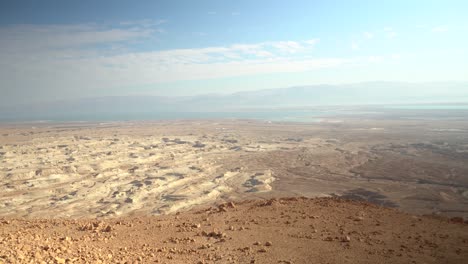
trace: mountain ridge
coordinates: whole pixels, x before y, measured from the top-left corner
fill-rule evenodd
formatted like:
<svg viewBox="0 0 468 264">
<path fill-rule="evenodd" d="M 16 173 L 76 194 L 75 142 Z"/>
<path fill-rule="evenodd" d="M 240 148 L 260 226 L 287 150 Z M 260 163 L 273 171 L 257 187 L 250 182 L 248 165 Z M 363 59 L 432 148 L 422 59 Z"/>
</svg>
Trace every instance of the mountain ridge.
<svg viewBox="0 0 468 264">
<path fill-rule="evenodd" d="M 242 91 L 229 94 L 217 94 L 185 96 L 137 95 L 107 96 L 57 100 L 41 103 L 35 103 L 13 106 L 0 107 L 0 117 L 5 118 L 24 117 L 49 116 L 59 113 L 64 115 L 69 114 L 129 113 L 178 112 L 195 112 L 240 111 L 247 109 L 270 109 L 275 108 L 333 106 L 339 105 L 348 106 L 359 105 L 437 103 L 459 103 L 468 102 L 468 83 L 456 82 L 425 83 L 381 82 L 368 82 L 338 85 L 324 84 L 320 85 L 298 86 L 250 91 Z"/>
</svg>

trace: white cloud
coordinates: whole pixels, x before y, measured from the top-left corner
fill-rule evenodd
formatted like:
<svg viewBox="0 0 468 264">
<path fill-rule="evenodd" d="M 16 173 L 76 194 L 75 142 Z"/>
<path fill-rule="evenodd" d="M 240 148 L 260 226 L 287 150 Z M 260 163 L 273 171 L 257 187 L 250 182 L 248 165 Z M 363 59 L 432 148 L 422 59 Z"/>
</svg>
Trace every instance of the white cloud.
<svg viewBox="0 0 468 264">
<path fill-rule="evenodd" d="M 387 38 L 393 39 L 394 38 L 398 35 L 396 31 L 391 27 L 384 27 L 384 29 L 383 30 Z"/>
<path fill-rule="evenodd" d="M 368 59 L 369 62 L 374 63 L 381 62 L 385 59 L 384 58 L 383 56 L 369 56 Z"/>
<path fill-rule="evenodd" d="M 3 86 L 23 94 L 32 94 L 36 93 L 49 95 L 60 94 L 80 96 L 88 92 L 94 94 L 99 91 L 122 88 L 135 87 L 160 83 L 189 80 L 197 80 L 272 73 L 299 72 L 311 71 L 322 68 L 337 67 L 351 63 L 349 59 L 332 57 L 324 58 L 317 58 L 314 51 L 319 39 L 275 41 L 197 48 L 136 52 L 131 47 L 131 43 L 155 37 L 158 33 L 152 27 L 142 26 L 146 21 L 126 22 L 113 27 L 107 27 L 91 24 L 62 26 L 58 25 L 33 26 L 28 25 L 0 28 L 0 77 Z"/>
<path fill-rule="evenodd" d="M 337 58 L 294 58 L 286 56 L 279 56 L 265 50 L 247 49 L 232 47 L 215 47 L 199 49 L 187 49 L 150 52 L 132 53 L 103 57 L 97 57 L 68 60 L 44 60 L 39 62 L 19 65 L 16 69 L 20 69 L 21 73 L 26 77 L 15 80 L 12 86 L 35 87 L 47 87 L 47 89 L 82 91 L 86 88 L 104 88 L 129 87 L 185 80 L 197 80 L 272 73 L 299 72 L 310 71 L 323 68 L 336 67 L 349 63 L 347 59 Z M 0 77 L 7 82 L 12 80 L 10 76 L 15 75 L 14 69 L 10 67 L 8 71 L 1 71 Z"/>
<path fill-rule="evenodd" d="M 360 48 L 359 44 L 357 43 L 358 42 L 352 41 L 351 45 L 351 49 L 354 50 L 359 50 Z"/>
<path fill-rule="evenodd" d="M 314 48 L 320 39 L 310 39 L 302 41 L 277 41 L 209 47 L 192 49 L 177 49 L 157 51 L 136 52 L 129 49 L 129 43 L 151 37 L 156 33 L 150 28 L 135 25 L 139 22 L 124 22 L 123 26 L 110 28 L 93 25 L 58 26 L 19 26 L 0 29 L 2 36 L 0 54 L 0 78 L 4 84 L 12 89 L 43 89 L 61 91 L 82 92 L 88 89 L 108 89 L 177 81 L 207 79 L 268 73 L 294 72 L 307 71 L 329 67 L 336 67 L 348 63 L 348 60 L 340 58 L 314 58 Z"/>
<path fill-rule="evenodd" d="M 432 30 L 433 32 L 440 33 L 447 32 L 448 30 L 449 29 L 445 26 L 435 26 L 437 27 L 433 27 Z"/>
<path fill-rule="evenodd" d="M 387 33 L 387 37 L 393 39 L 391 38 L 395 38 L 397 35 L 397 33 L 393 31 L 391 31 Z"/>
<path fill-rule="evenodd" d="M 161 25 L 167 23 L 168 21 L 164 19 L 155 20 L 149 19 L 144 19 L 140 20 L 126 21 L 120 22 L 120 25 L 129 26 L 134 26 L 149 27 L 153 27 Z"/>
<path fill-rule="evenodd" d="M 391 59 L 396 60 L 397 60 L 401 59 L 401 55 L 399 54 L 392 54 L 391 57 Z"/>
<path fill-rule="evenodd" d="M 69 49 L 79 49 L 87 46 L 108 45 L 151 37 L 159 30 L 147 27 L 129 26 L 128 24 L 122 27 L 105 27 L 92 24 L 81 24 L 79 25 L 45 25 L 41 26 L 35 25 L 24 25 L 12 26 L 0 28 L 0 42 L 1 52 L 18 53 L 22 54 L 29 53 L 35 56 L 39 54 L 52 51 L 53 52 Z"/>
<path fill-rule="evenodd" d="M 282 52 L 291 53 L 296 53 L 303 49 L 304 47 L 300 43 L 293 41 L 279 41 L 281 42 L 276 42 L 272 43 L 272 46 Z"/>
<path fill-rule="evenodd" d="M 317 45 L 315 44 L 319 43 L 320 40 L 318 39 L 309 39 L 311 40 L 307 40 L 303 42 L 309 45 Z"/>
<path fill-rule="evenodd" d="M 370 32 L 364 32 L 363 34 L 366 39 L 371 39 L 375 36 Z"/>
</svg>

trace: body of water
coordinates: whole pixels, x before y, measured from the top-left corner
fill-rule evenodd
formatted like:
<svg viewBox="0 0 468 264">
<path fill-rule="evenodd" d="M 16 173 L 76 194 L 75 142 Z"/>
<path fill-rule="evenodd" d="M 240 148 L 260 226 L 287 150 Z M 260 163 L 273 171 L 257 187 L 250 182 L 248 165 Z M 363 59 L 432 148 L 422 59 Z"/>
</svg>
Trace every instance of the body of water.
<svg viewBox="0 0 468 264">
<path fill-rule="evenodd" d="M 407 105 L 391 105 L 383 106 L 383 108 L 389 109 L 410 110 L 468 110 L 468 104 L 411 104 Z"/>
<path fill-rule="evenodd" d="M 404 118 L 410 115 L 414 118 L 425 119 L 429 117 L 446 118 L 451 116 L 459 118 L 465 114 L 468 116 L 468 104 L 417 104 L 409 105 L 354 106 L 326 107 L 309 108 L 301 110 L 295 109 L 269 109 L 230 112 L 129 112 L 107 113 L 75 113 L 27 114 L 11 117 L 0 116 L 0 122 L 79 122 L 77 121 L 92 122 L 123 121 L 178 120 L 217 119 L 249 119 L 271 121 L 294 122 L 316 122 L 327 118 L 336 119 L 350 117 L 377 118 L 382 118 L 390 116 L 395 117 L 399 116 Z"/>
</svg>

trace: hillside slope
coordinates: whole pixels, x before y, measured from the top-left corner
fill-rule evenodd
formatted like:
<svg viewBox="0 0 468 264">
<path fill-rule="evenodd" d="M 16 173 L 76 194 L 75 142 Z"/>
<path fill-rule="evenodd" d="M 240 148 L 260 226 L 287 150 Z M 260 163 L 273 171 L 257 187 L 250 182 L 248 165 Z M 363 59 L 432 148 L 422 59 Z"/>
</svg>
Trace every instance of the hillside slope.
<svg viewBox="0 0 468 264">
<path fill-rule="evenodd" d="M 461 223 L 451 223 L 446 220 L 414 216 L 394 210 L 365 203 L 328 198 L 284 198 L 258 201 L 231 202 L 214 207 L 199 209 L 173 215 L 148 217 L 136 216 L 106 220 L 30 220 L 8 219 L 0 220 L 0 263 L 194 263 L 461 263 L 468 258 L 468 225 Z"/>
</svg>

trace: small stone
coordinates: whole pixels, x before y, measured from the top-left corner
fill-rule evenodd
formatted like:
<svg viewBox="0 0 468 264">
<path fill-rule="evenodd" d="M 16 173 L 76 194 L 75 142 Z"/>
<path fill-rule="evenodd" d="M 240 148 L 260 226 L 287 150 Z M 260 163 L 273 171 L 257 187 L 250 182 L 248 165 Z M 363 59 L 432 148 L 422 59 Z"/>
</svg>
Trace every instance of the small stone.
<svg viewBox="0 0 468 264">
<path fill-rule="evenodd" d="M 352 239 L 348 236 L 346 236 L 342 238 L 342 242 L 350 242 L 351 240 Z"/>
<path fill-rule="evenodd" d="M 21 259 L 21 260 L 25 258 L 24 254 L 20 251 L 17 251 L 17 253 L 16 257 L 19 259 Z"/>
<path fill-rule="evenodd" d="M 458 223 L 462 224 L 464 223 L 464 219 L 461 217 L 453 217 L 449 220 L 454 223 Z"/>
<path fill-rule="evenodd" d="M 268 240 L 265 244 L 265 246 L 272 246 L 272 243 L 269 241 Z"/>
<path fill-rule="evenodd" d="M 103 229 L 104 232 L 110 232 L 114 229 L 109 225 L 107 225 L 106 228 Z"/>
<path fill-rule="evenodd" d="M 56 263 L 61 264 L 65 264 L 66 262 L 66 260 L 62 258 L 58 257 L 55 257 L 55 259 Z"/>
</svg>

